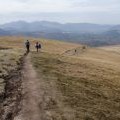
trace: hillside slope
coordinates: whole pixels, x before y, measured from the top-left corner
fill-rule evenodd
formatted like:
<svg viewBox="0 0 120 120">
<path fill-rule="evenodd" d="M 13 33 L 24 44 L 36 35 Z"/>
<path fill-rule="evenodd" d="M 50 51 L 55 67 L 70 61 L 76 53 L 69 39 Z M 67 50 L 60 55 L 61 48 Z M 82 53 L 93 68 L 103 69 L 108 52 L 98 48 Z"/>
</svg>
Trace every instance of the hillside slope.
<svg viewBox="0 0 120 120">
<path fill-rule="evenodd" d="M 16 64 L 19 58 L 23 56 L 24 51 L 24 40 L 29 39 L 31 43 L 31 53 L 27 57 L 28 62 L 26 66 L 26 70 L 28 69 L 27 79 L 23 79 L 23 75 L 21 80 L 17 80 L 16 77 L 14 81 L 10 76 L 8 81 L 12 81 L 13 82 L 9 88 L 15 87 L 15 91 L 19 89 L 20 96 L 24 90 L 28 92 L 22 96 L 22 101 L 26 100 L 28 107 L 32 112 L 31 105 L 38 107 L 33 109 L 40 111 L 36 113 L 39 114 L 39 112 L 43 119 L 37 119 L 40 120 L 52 120 L 50 119 L 57 120 L 119 120 L 120 118 L 120 72 L 120 63 L 119 65 L 120 57 L 118 53 L 119 46 L 115 51 L 110 48 L 106 47 L 102 48 L 93 48 L 83 45 L 68 43 L 52 40 L 39 39 L 18 37 L 0 37 L 0 55 L 2 56 L 0 59 L 1 63 L 0 65 L 2 69 L 6 71 L 9 69 L 11 70 L 16 68 Z M 8 110 L 10 103 L 16 101 L 17 92 L 12 92 L 12 94 L 7 94 L 6 98 L 10 98 L 4 103 L 6 110 Z M 41 52 L 37 53 L 34 47 L 35 41 L 39 41 L 42 45 Z M 1 79 L 0 82 L 1 89 L 1 93 L 5 93 L 4 88 L 7 84 L 4 84 L 6 80 Z M 11 110 L 9 115 L 14 116 L 17 114 L 20 109 L 20 107 L 16 114 L 13 103 L 9 110 Z M 16 81 L 23 85 L 28 85 L 23 87 L 23 91 L 16 85 Z M 4 115 L 2 108 L 2 103 L 4 99 L 1 99 L 0 112 Z M 31 111 L 26 111 L 25 114 L 29 115 Z M 19 101 L 17 101 L 17 106 L 21 107 Z M 2 71 L 0 76 L 1 77 L 4 71 Z M 31 70 L 32 72 L 34 67 L 34 72 L 30 73 Z M 29 95 L 34 95 L 34 100 L 33 97 Z M 32 70 L 27 67 L 28 65 Z M 30 100 L 26 99 L 30 97 Z M 33 104 L 28 104 L 31 102 Z M 32 115 L 35 117 L 37 115 Z M 8 120 L 13 120 L 12 118 Z M 31 75 L 35 74 L 35 76 Z"/>
<path fill-rule="evenodd" d="M 45 98 L 49 98 L 48 101 L 47 106 L 45 106 L 45 113 L 49 113 L 49 117 L 56 120 L 64 120 L 62 119 L 75 120 L 116 120 L 120 119 L 120 108 L 119 110 L 120 104 L 119 105 L 120 99 L 120 65 L 119 63 L 120 57 L 117 53 L 111 52 L 98 48 L 92 48 L 81 46 L 76 46 L 76 48 L 71 48 L 65 52 L 61 52 L 64 50 L 57 51 L 59 47 L 59 43 L 55 44 L 55 40 L 54 43 L 48 43 L 54 46 L 52 48 L 55 50 L 51 52 L 51 48 L 48 47 L 47 46 L 47 51 L 43 48 L 42 52 L 38 53 L 32 52 L 32 60 L 36 69 L 38 73 L 39 78 L 43 78 L 46 85 L 45 89 L 49 88 L 49 91 L 46 92 Z M 54 94 L 53 89 L 57 91 Z M 67 43 L 65 46 L 67 47 Z"/>
<path fill-rule="evenodd" d="M 101 47 L 99 48 L 107 51 L 114 52 L 120 54 L 120 45 L 111 45 L 113 46 L 107 46 Z"/>
</svg>

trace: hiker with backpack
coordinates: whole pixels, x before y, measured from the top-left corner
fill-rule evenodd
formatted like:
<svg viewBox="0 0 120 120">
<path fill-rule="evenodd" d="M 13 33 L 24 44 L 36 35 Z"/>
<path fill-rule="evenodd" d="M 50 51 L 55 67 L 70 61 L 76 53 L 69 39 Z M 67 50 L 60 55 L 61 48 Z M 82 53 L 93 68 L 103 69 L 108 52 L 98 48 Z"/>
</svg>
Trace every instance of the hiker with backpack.
<svg viewBox="0 0 120 120">
<path fill-rule="evenodd" d="M 30 51 L 30 43 L 28 39 L 25 43 L 26 49 L 28 54 Z"/>
<path fill-rule="evenodd" d="M 37 42 L 36 41 L 35 47 L 38 53 L 39 49 L 41 49 L 41 44 L 40 44 Z"/>
</svg>

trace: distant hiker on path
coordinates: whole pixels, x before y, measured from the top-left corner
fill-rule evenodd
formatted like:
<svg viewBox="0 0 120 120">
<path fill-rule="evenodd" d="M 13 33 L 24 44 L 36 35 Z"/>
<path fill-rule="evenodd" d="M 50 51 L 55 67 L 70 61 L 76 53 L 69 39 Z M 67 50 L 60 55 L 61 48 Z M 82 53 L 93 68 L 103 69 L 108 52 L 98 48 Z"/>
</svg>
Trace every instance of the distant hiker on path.
<svg viewBox="0 0 120 120">
<path fill-rule="evenodd" d="M 38 53 L 39 49 L 41 49 L 41 44 L 40 44 L 37 42 L 36 41 L 35 47 Z"/>
<path fill-rule="evenodd" d="M 28 54 L 30 51 L 30 43 L 28 39 L 25 43 L 26 49 Z"/>
</svg>

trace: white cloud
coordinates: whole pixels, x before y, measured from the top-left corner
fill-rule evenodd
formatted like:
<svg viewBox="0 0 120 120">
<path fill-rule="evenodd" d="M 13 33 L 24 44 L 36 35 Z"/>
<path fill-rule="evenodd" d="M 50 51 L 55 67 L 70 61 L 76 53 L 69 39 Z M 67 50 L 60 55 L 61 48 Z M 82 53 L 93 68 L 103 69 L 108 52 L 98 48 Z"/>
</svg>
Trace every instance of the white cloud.
<svg viewBox="0 0 120 120">
<path fill-rule="evenodd" d="M 74 12 L 79 11 L 83 12 L 90 11 L 88 12 L 100 11 L 113 11 L 115 9 L 119 10 L 120 2 L 120 1 L 116 0 L 99 0 L 101 1 L 95 0 L 4 0 L 0 0 L 0 13 L 4 13 L 4 12 L 8 13 L 13 12 Z"/>
<path fill-rule="evenodd" d="M 0 0 L 0 12 L 1 22 L 4 21 L 12 20 L 25 19 L 26 21 L 27 17 L 31 20 L 35 20 L 39 19 L 39 20 L 43 19 L 48 20 L 53 19 L 51 20 L 66 21 L 79 22 L 84 21 L 91 22 L 91 21 L 95 22 L 96 21 L 97 23 L 102 21 L 99 21 L 99 19 L 96 19 L 96 16 L 100 18 L 103 18 L 103 21 L 109 21 L 109 19 L 107 19 L 107 17 L 104 18 L 101 16 L 107 16 L 112 18 L 113 15 L 114 17 L 113 19 L 119 19 L 118 13 L 120 12 L 120 0 Z M 112 20 L 110 21 L 112 22 Z M 49 14 L 50 13 L 52 14 Z M 113 21 L 115 22 L 114 20 Z"/>
<path fill-rule="evenodd" d="M 66 10 L 68 6 L 68 2 L 56 0 L 27 0 L 25 1 L 21 0 L 23 1 L 17 0 L 6 0 L 2 1 L 0 0 L 0 12 L 60 12 Z"/>
</svg>

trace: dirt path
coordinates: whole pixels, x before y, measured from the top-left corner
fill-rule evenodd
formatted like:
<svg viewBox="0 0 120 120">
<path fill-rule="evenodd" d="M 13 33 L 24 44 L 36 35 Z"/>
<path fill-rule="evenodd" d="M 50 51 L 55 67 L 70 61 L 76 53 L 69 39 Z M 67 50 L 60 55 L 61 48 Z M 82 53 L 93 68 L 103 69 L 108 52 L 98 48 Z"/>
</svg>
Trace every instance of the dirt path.
<svg viewBox="0 0 120 120">
<path fill-rule="evenodd" d="M 39 91 L 40 84 L 39 79 L 37 79 L 36 73 L 30 61 L 30 56 L 28 55 L 25 59 L 24 69 L 23 74 L 24 75 L 23 78 L 23 89 L 24 97 L 22 103 L 22 110 L 19 116 L 14 119 L 15 120 L 41 120 L 42 116 L 39 116 L 42 114 L 40 114 L 42 110 L 41 110 L 39 106 L 40 102 L 41 100 L 42 102 L 42 98 L 39 96 L 43 96 L 41 95 L 42 93 L 42 91 Z"/>
<path fill-rule="evenodd" d="M 38 75 L 41 77 L 37 77 L 36 71 L 34 69 L 30 60 L 30 55 L 28 55 L 25 59 L 23 74 L 23 94 L 22 109 L 19 116 L 15 117 L 14 120 L 55 120 L 73 120 L 74 118 L 73 111 L 69 108 L 64 106 L 62 102 L 62 96 L 60 92 L 58 90 L 57 92 L 56 84 L 54 81 L 54 76 L 49 76 L 51 80 L 52 81 L 44 80 L 46 79 L 42 75 Z"/>
</svg>

